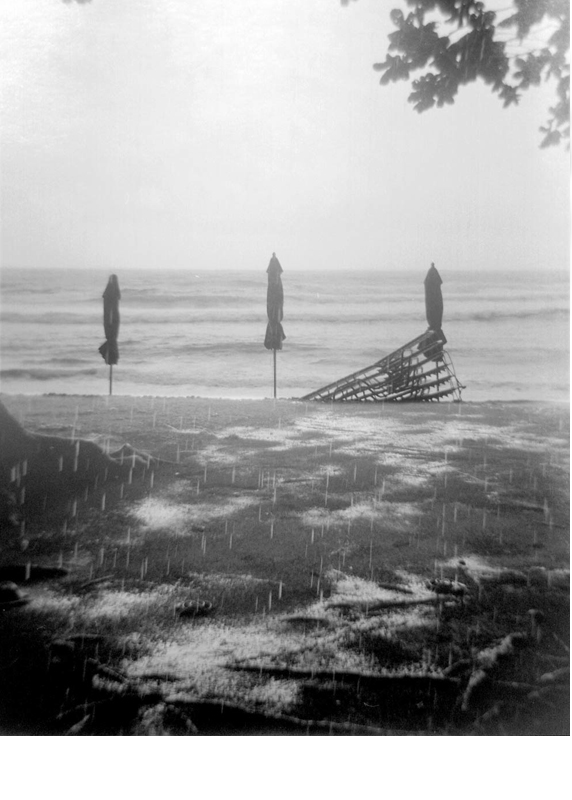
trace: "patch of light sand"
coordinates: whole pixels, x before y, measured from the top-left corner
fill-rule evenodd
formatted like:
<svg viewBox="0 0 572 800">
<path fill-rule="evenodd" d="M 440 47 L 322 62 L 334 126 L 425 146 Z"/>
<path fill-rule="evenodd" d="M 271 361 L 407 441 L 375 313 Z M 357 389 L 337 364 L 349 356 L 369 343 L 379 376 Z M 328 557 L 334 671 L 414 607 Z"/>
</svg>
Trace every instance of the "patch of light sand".
<svg viewBox="0 0 572 800">
<path fill-rule="evenodd" d="M 211 443 L 193 452 L 194 459 L 202 466 L 226 466 L 230 468 L 235 467 L 239 468 L 241 464 L 252 458 L 258 451 L 251 449 L 247 449 L 241 446 L 237 454 L 237 449 L 236 442 L 227 443 L 223 440 L 215 444 Z"/>
<path fill-rule="evenodd" d="M 279 710 L 286 710 L 296 700 L 298 689 L 293 682 L 271 680 L 261 684 L 259 679 L 254 686 L 247 685 L 241 672 L 226 669 L 225 665 L 237 662 L 275 664 L 299 664 L 304 662 L 309 652 L 313 654 L 310 662 L 334 659 L 340 669 L 345 660 L 344 653 L 338 646 L 334 647 L 334 637 L 330 632 L 327 642 L 323 642 L 321 631 L 306 636 L 296 631 L 285 629 L 278 618 L 260 616 L 255 620 L 244 625 L 230 626 L 214 622 L 204 626 L 186 627 L 175 638 L 155 645 L 152 654 L 142 656 L 135 661 L 126 661 L 124 667 L 133 678 L 149 673 L 177 676 L 184 687 L 202 696 L 209 695 L 239 702 L 262 702 Z M 183 687 L 175 684 L 174 689 Z"/>
<path fill-rule="evenodd" d="M 491 566 L 485 559 L 475 555 L 463 555 L 463 564 L 460 564 L 459 558 L 453 557 L 446 561 L 441 562 L 440 566 L 450 568 L 460 572 L 465 572 L 476 578 L 499 573 L 501 568 Z"/>
<path fill-rule="evenodd" d="M 390 637 L 399 636 L 399 629 L 436 625 L 436 614 L 433 606 L 389 609 L 381 616 L 362 615 L 357 618 L 346 618 L 322 600 L 298 610 L 304 616 L 327 620 L 329 625 L 317 628 L 296 627 L 286 624 L 288 617 L 258 615 L 246 622 L 229 625 L 216 619 L 201 625 L 183 625 L 173 630 L 168 639 L 153 643 L 153 650 L 133 660 L 125 659 L 124 668 L 131 677 L 166 674 L 170 675 L 173 694 L 188 692 L 192 696 L 208 696 L 231 702 L 262 704 L 269 709 L 288 712 L 297 701 L 299 688 L 295 681 L 273 679 L 262 673 L 253 674 L 227 669 L 227 665 L 239 664 L 339 671 L 350 670 L 373 671 L 379 668 L 372 656 L 350 646 L 359 634 L 367 631 Z M 327 574 L 335 597 L 366 601 L 411 598 L 422 599 L 428 594 L 420 579 L 405 572 L 400 576 L 404 584 L 413 594 L 407 595 L 381 587 L 373 582 L 333 570 Z M 407 670 L 419 669 L 419 664 L 409 664 L 402 667 Z"/>
<path fill-rule="evenodd" d="M 33 587 L 30 593 L 31 597 L 31 607 L 36 611 L 42 611 L 64 615 L 69 615 L 75 625 L 79 625 L 104 620 L 118 620 L 135 612 L 139 613 L 149 610 L 156 610 L 158 606 L 167 604 L 172 601 L 174 588 L 167 585 L 163 585 L 151 590 L 139 592 L 111 589 L 100 589 L 97 595 L 92 598 L 83 598 L 74 596 L 66 597 L 46 587 Z"/>
<path fill-rule="evenodd" d="M 231 589 L 242 588 L 257 585 L 279 585 L 280 582 L 267 578 L 258 578 L 250 574 L 246 574 L 240 573 L 236 574 L 226 573 L 195 573 L 189 572 L 188 577 L 200 583 L 202 587 L 218 589 Z"/>
<path fill-rule="evenodd" d="M 224 444 L 224 440 L 232 437 L 238 439 L 264 441 L 282 443 L 292 437 L 292 431 L 284 428 L 267 428 L 252 426 L 246 426 L 242 427 L 226 427 L 221 435 L 221 440 Z M 231 447 L 236 448 L 237 442 L 232 440 L 229 444 Z"/>
<path fill-rule="evenodd" d="M 410 599 L 422 600 L 434 596 L 427 589 L 421 579 L 404 571 L 398 573 L 401 579 L 403 588 L 407 589 L 411 594 L 404 594 L 399 591 L 380 586 L 373 581 L 344 573 L 338 570 L 330 570 L 325 576 L 332 582 L 332 595 L 336 600 L 347 599 L 358 600 L 365 603 L 379 600 L 386 601 Z"/>
<path fill-rule="evenodd" d="M 350 522 L 360 520 L 377 521 L 382 520 L 392 523 L 407 523 L 420 515 L 419 509 L 413 503 L 397 503 L 385 501 L 376 501 L 375 503 L 369 502 L 363 502 L 355 503 L 345 509 L 330 510 L 324 507 L 312 507 L 300 515 L 301 523 L 309 527 L 335 527 L 345 526 Z"/>
<path fill-rule="evenodd" d="M 91 602 L 81 609 L 81 617 L 88 622 L 96 622 L 103 619 L 112 620 L 117 620 L 135 613 L 139 614 L 158 609 L 157 606 L 171 604 L 173 596 L 173 589 L 166 584 L 149 591 L 137 592 L 110 590 L 103 591 Z"/>
<path fill-rule="evenodd" d="M 213 520 L 230 516 L 257 502 L 256 498 L 245 496 L 238 496 L 210 503 L 206 502 L 193 504 L 183 503 L 175 503 L 158 496 L 147 498 L 133 507 L 132 514 L 147 530 L 161 530 L 168 529 L 172 535 L 184 535 L 189 532 L 189 528 L 192 524 L 209 522 Z"/>
</svg>

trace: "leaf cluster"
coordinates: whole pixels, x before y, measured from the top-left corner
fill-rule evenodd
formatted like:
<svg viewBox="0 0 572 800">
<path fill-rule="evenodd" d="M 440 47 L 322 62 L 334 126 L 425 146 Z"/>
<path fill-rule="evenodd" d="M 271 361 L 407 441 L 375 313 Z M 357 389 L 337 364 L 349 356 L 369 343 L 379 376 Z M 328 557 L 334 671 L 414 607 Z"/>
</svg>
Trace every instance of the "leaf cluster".
<svg viewBox="0 0 572 800">
<path fill-rule="evenodd" d="M 550 78 L 556 79 L 557 102 L 549 111 L 547 122 L 540 129 L 544 135 L 541 146 L 554 144 L 570 138 L 570 83 L 569 72 L 570 6 L 568 0 L 513 0 L 509 15 L 499 20 L 500 13 L 488 9 L 486 3 L 479 0 L 405 0 L 412 10 L 406 13 L 399 9 L 392 10 L 390 16 L 395 29 L 389 36 L 389 45 L 385 60 L 374 65 L 375 70 L 382 72 L 381 85 L 400 80 L 409 80 L 418 70 L 424 73 L 411 80 L 412 91 L 408 98 L 418 112 L 453 103 L 461 85 L 481 79 L 497 94 L 505 107 L 519 102 L 523 91 Z"/>
</svg>

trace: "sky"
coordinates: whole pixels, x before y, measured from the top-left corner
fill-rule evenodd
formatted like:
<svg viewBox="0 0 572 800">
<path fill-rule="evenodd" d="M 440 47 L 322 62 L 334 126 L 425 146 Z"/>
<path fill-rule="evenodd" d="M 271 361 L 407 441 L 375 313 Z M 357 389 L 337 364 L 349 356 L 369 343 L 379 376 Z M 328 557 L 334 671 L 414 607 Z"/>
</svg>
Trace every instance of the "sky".
<svg viewBox="0 0 572 800">
<path fill-rule="evenodd" d="M 285 269 L 426 269 L 431 261 L 448 270 L 569 268 L 569 154 L 563 147 L 540 149 L 540 127 L 555 96 L 549 85 L 525 93 L 520 106 L 507 108 L 481 83 L 463 88 L 453 106 L 417 114 L 406 100 L 410 90 L 406 81 L 382 87 L 372 65 L 386 56 L 390 10 L 401 0 L 360 0 L 344 8 L 338 0 L 95 0 L 79 3 L 56 0 L 0 0 L 0 266 L 21 268 L 128 269 L 264 269 L 274 250 Z"/>
</svg>

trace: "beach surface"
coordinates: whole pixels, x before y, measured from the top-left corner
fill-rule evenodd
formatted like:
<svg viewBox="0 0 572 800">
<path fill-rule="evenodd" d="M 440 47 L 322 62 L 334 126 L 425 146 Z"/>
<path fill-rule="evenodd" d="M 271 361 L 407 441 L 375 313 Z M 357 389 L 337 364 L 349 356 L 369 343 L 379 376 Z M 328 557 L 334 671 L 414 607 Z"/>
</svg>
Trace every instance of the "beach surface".
<svg viewBox="0 0 572 800">
<path fill-rule="evenodd" d="M 568 731 L 569 601 L 569 409 L 561 403 L 323 404 L 294 401 L 44 395 L 1 395 L 5 408 L 32 438 L 21 445 L 3 431 L 1 471 L 10 520 L 3 528 L 0 559 L 3 580 L 13 578 L 28 602 L 0 612 L 3 687 L 1 701 L 5 732 L 268 734 L 564 734 Z"/>
</svg>

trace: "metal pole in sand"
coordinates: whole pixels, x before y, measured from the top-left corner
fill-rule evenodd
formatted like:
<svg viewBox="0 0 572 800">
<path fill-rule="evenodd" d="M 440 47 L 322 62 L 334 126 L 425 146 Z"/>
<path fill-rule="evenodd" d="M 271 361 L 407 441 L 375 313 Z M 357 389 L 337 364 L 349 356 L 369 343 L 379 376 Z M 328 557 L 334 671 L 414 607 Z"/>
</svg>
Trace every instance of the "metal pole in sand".
<svg viewBox="0 0 572 800">
<path fill-rule="evenodd" d="M 274 399 L 276 399 L 277 395 L 277 362 L 276 349 L 273 349 L 273 359 L 274 377 L 274 381 L 273 385 L 274 391 Z"/>
<path fill-rule="evenodd" d="M 110 364 L 109 383 L 109 394 L 111 397 L 112 393 L 112 379 L 113 381 L 112 374 L 112 370 L 113 366 L 114 365 Z"/>
</svg>

